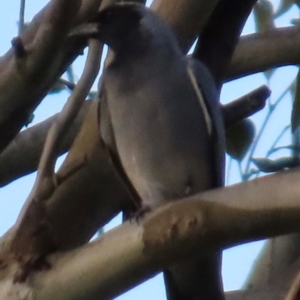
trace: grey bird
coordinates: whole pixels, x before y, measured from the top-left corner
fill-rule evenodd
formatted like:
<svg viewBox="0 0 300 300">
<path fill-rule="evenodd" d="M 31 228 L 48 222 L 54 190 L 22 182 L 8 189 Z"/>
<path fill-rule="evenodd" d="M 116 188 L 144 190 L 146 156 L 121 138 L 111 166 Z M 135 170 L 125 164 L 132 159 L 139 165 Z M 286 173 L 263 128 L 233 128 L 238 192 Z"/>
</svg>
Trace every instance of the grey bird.
<svg viewBox="0 0 300 300">
<path fill-rule="evenodd" d="M 111 54 L 102 76 L 100 114 L 100 129 L 102 137 L 123 180 L 127 183 L 128 189 L 136 200 L 136 205 L 142 208 L 153 208 L 180 198 L 223 185 L 224 153 L 224 132 L 217 92 L 212 77 L 204 65 L 197 61 L 189 59 L 182 53 L 175 37 L 170 28 L 154 12 L 140 4 L 126 3 L 111 6 L 100 12 L 97 17 L 97 29 L 94 35 L 110 47 Z M 217 252 L 210 255 L 194 257 L 164 271 L 168 300 L 219 300 L 224 299 L 220 271 L 221 253 Z"/>
</svg>

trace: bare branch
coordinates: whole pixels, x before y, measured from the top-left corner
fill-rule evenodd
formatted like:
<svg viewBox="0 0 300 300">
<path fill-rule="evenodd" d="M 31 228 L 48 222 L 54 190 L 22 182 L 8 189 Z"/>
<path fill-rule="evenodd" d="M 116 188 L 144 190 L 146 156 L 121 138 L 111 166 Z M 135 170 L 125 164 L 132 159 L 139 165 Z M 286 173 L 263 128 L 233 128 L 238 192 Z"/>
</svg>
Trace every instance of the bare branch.
<svg viewBox="0 0 300 300">
<path fill-rule="evenodd" d="M 93 16 L 97 11 L 96 7 L 101 3 L 101 0 L 69 1 L 52 0 L 47 6 L 36 15 L 28 27 L 19 38 L 27 54 L 21 59 L 16 59 L 13 48 L 0 58 L 0 125 L 0 133 L 1 137 L 0 146 L 1 151 L 16 135 L 22 126 L 26 123 L 33 111 L 47 93 L 53 84 L 85 46 L 85 41 L 71 40 L 65 41 L 65 38 L 71 27 Z M 78 12 L 81 3 L 80 11 Z"/>
<path fill-rule="evenodd" d="M 205 253 L 224 247 L 229 247 L 236 244 L 268 237 L 293 231 L 300 230 L 300 207 L 299 203 L 292 208 L 286 208 L 282 205 L 281 209 L 272 208 L 268 209 L 247 209 L 235 208 L 225 205 L 202 200 L 201 194 L 193 199 L 175 202 L 158 209 L 146 217 L 145 221 L 139 224 L 132 222 L 121 226 L 109 232 L 97 241 L 69 253 L 53 256 L 53 268 L 34 277 L 34 282 L 39 288 L 37 294 L 39 299 L 53 299 L 60 295 L 61 299 L 73 299 L 81 294 L 81 299 L 86 299 L 92 297 L 104 299 L 111 299 L 148 278 L 156 274 L 161 270 L 171 265 L 176 261 L 189 257 L 194 254 Z"/>
<path fill-rule="evenodd" d="M 38 189 L 35 197 L 40 198 L 38 190 L 42 181 L 45 180 L 53 179 L 55 163 L 56 161 L 58 148 L 71 123 L 78 113 L 89 92 L 96 77 L 99 71 L 101 58 L 101 54 L 103 46 L 98 40 L 92 39 L 89 43 L 89 50 L 87 59 L 83 73 L 72 94 L 50 130 L 46 142 L 39 166 L 38 173 L 35 185 Z M 45 186 L 42 184 L 41 189 L 42 187 L 41 193 L 44 193 Z M 45 198 L 41 195 L 41 199 Z M 47 199 L 48 195 L 45 196 Z"/>
<path fill-rule="evenodd" d="M 226 300 L 266 300 L 270 299 L 275 300 L 283 300 L 287 290 L 286 288 L 279 287 L 281 288 L 271 286 L 273 288 L 269 288 L 265 287 L 264 289 L 255 290 L 257 289 L 249 290 L 243 290 L 233 291 L 225 293 L 226 297 Z"/>
<path fill-rule="evenodd" d="M 221 0 L 213 0 L 209 1 L 203 0 L 193 0 L 189 1 L 181 0 L 154 0 L 151 6 L 151 8 L 155 11 L 166 21 L 176 34 L 182 49 L 186 53 L 192 45 L 198 35 L 202 30 L 207 21 L 216 5 Z"/>
<path fill-rule="evenodd" d="M 54 165 L 57 153 L 57 149 L 66 131 L 68 126 L 76 116 L 90 89 L 99 71 L 102 47 L 101 43 L 96 39 L 90 41 L 89 52 L 83 74 L 78 83 L 73 93 L 70 97 L 49 133 L 42 156 L 36 180 L 31 192 L 26 201 L 17 220 L 17 231 L 11 245 L 10 251 L 17 259 L 21 264 L 20 272 L 15 276 L 15 281 L 20 282 L 25 281 L 28 275 L 33 269 L 45 267 L 45 255 L 52 252 L 57 247 L 53 236 L 53 232 L 50 225 L 47 221 L 47 212 L 45 203 L 53 193 L 57 184 L 54 174 Z"/>
<path fill-rule="evenodd" d="M 16 137 L 0 155 L 0 186 L 4 186 L 21 177 L 37 170 L 37 169 L 45 142 L 47 134 L 59 114 L 53 116 L 19 133 Z M 92 101 L 96 100 L 85 101 L 85 102 L 74 122 L 70 126 L 59 148 L 58 155 L 61 155 L 68 151 L 78 133 L 81 126 Z"/>
<path fill-rule="evenodd" d="M 241 38 L 233 57 L 226 80 L 232 80 L 236 78 L 278 67 L 286 65 L 300 64 L 299 54 L 300 44 L 300 26 L 292 26 L 294 27 L 279 28 L 266 31 L 260 34 L 253 34 L 242 37 Z"/>
<path fill-rule="evenodd" d="M 297 168 L 221 189 L 205 192 L 165 206 L 153 212 L 140 224 L 131 223 L 119 228 L 104 236 L 100 242 L 93 244 L 63 255 L 57 255 L 53 262 L 54 266 L 51 270 L 38 273 L 35 279 L 39 287 L 46 287 L 38 290 L 42 293 L 40 299 L 52 299 L 55 291 L 65 299 L 71 299 L 77 293 L 87 297 L 87 293 L 99 292 L 103 299 L 110 299 L 117 294 L 147 278 L 178 259 L 196 253 L 210 251 L 231 246 L 249 241 L 297 231 L 300 227 L 299 212 L 300 214 L 299 194 L 300 168 Z M 68 210 L 63 210 L 64 224 L 68 215 L 70 206 L 66 205 Z M 67 232 L 72 235 L 74 230 L 72 221 Z M 82 282 L 82 276 L 78 279 L 77 274 L 85 274 L 86 281 Z M 70 298 L 64 296 L 70 292 Z M 56 210 L 62 209 L 61 204 Z M 115 245 L 123 244 L 121 248 Z M 50 292 L 47 287 L 52 287 Z"/>
<path fill-rule="evenodd" d="M 223 113 L 223 117 L 226 129 L 227 129 L 260 110 L 264 108 L 267 99 L 271 93 L 270 89 L 265 85 L 264 85 L 233 101 L 226 105 L 223 105 L 222 109 Z"/>
<path fill-rule="evenodd" d="M 99 133 L 98 118 L 98 102 L 96 98 L 92 103 L 83 123 L 82 127 L 73 144 L 65 160 L 56 175 L 59 184 L 46 204 L 47 215 L 45 218 L 47 224 L 50 224 L 55 241 L 56 249 L 61 250 L 72 249 L 81 245 L 89 241 L 99 228 L 103 226 L 123 209 L 132 204 L 132 199 L 126 188 L 117 175 L 111 163 L 109 155 L 101 140 Z M 24 251 L 30 243 L 31 237 L 24 239 L 25 247 L 20 242 L 20 251 Z M 25 227 L 25 233 L 20 233 L 21 239 L 28 234 Z M 18 229 L 18 223 L 14 226 Z M 63 183 L 59 180 L 63 178 Z"/>
<path fill-rule="evenodd" d="M 291 286 L 299 271 L 299 233 L 295 233 L 287 235 L 275 237 L 267 241 L 256 260 L 248 277 L 244 285 L 243 289 L 264 290 L 267 286 L 271 288 L 281 288 L 287 291 Z M 283 295 L 281 299 L 285 299 Z"/>
<path fill-rule="evenodd" d="M 96 14 L 99 9 L 101 4 L 102 4 L 103 0 L 82 0 L 80 8 L 77 19 L 77 24 L 79 24 L 90 19 L 91 18 Z"/>
<path fill-rule="evenodd" d="M 63 164 L 57 173 L 58 178 L 63 177 L 67 173 L 72 173 L 72 169 L 76 169 L 83 161 L 84 165 L 81 168 L 66 179 L 59 185 L 47 203 L 47 220 L 51 225 L 58 249 L 62 250 L 71 249 L 80 246 L 89 241 L 99 228 L 103 226 L 108 222 L 122 210 L 132 203 L 132 199 L 127 189 L 117 174 L 111 162 L 110 157 L 100 137 L 98 121 L 98 106 L 99 102 L 93 102 L 87 115 L 82 127 L 71 148 Z"/>
<path fill-rule="evenodd" d="M 226 73 L 237 43 L 245 23 L 253 7 L 257 0 L 244 0 L 241 4 L 240 0 L 221 0 L 216 7 L 203 30 L 197 43 L 193 56 L 203 62 L 211 72 L 216 82 L 217 88 L 221 88 Z"/>
<path fill-rule="evenodd" d="M 300 168 L 295 168 L 287 171 L 282 171 L 268 176 L 264 176 L 247 182 L 230 186 L 224 189 L 218 189 L 214 191 L 208 191 L 201 194 L 201 198 L 216 202 L 225 204 L 231 207 L 238 207 L 242 209 L 258 209 L 279 208 L 284 207 L 285 209 L 296 207 L 300 198 L 300 190 L 298 185 L 300 178 Z"/>
<path fill-rule="evenodd" d="M 285 299 L 286 300 L 295 300 L 299 299 L 300 293 L 300 274 L 299 272 L 293 283 Z"/>
</svg>

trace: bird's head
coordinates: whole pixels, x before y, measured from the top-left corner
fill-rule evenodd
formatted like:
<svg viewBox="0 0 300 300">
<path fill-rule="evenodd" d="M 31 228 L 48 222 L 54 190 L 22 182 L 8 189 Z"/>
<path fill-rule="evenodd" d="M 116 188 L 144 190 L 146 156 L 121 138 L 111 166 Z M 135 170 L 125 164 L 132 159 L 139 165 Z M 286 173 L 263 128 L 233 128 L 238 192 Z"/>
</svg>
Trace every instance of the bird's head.
<svg viewBox="0 0 300 300">
<path fill-rule="evenodd" d="M 99 39 L 110 47 L 114 50 L 117 50 L 127 44 L 138 42 L 139 37 L 140 33 L 140 22 L 148 11 L 142 4 L 133 3 L 127 2 L 129 3 L 120 3 L 108 6 L 108 7 L 98 13 L 94 20 L 97 24 L 98 33 L 97 34 Z"/>
<path fill-rule="evenodd" d="M 177 48 L 177 42 L 170 28 L 165 24 L 163 20 L 148 8 L 141 4 L 126 2 L 111 5 L 100 11 L 89 26 L 85 25 L 81 28 L 74 35 L 92 36 L 98 38 L 104 43 L 108 45 L 115 53 L 125 51 L 125 52 L 137 50 L 139 53 L 142 48 L 151 50 L 150 49 L 151 44 L 154 48 L 163 44 L 164 47 Z"/>
</svg>

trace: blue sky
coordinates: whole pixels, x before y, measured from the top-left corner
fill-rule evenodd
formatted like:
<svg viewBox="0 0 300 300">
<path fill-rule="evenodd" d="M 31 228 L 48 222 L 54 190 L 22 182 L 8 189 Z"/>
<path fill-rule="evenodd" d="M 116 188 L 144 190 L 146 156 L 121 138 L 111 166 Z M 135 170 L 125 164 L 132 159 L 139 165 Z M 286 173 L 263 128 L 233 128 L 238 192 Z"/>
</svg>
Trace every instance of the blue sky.
<svg viewBox="0 0 300 300">
<path fill-rule="evenodd" d="M 268 83 L 265 78 L 263 74 L 258 74 L 237 80 L 229 83 L 224 86 L 221 98 L 223 103 L 230 101 L 254 89 L 263 84 L 268 84 L 272 90 L 271 100 L 277 98 L 296 75 L 297 68 L 293 67 L 288 67 L 277 70 Z M 224 285 L 226 290 L 232 290 L 240 288 L 244 281 L 254 260 L 262 246 L 262 242 L 247 244 L 224 251 L 223 265 Z M 3 234 L 14 222 L 24 201 L 29 193 L 36 175 L 34 174 L 22 178 L 4 188 L 0 189 L 0 210 L 1 214 L 0 231 Z M 15 0 L 1 1 L 0 8 L 0 56 L 9 49 L 11 38 L 17 35 L 17 24 L 19 12 L 19 1 Z M 291 104 L 290 97 L 286 97 L 277 111 L 272 118 L 263 137 L 263 141 L 257 151 L 255 156 L 264 156 L 269 147 L 281 128 L 289 123 Z M 165 299 L 162 277 L 163 276 L 159 275 L 118 298 L 120 300 L 131 299 Z M 32 125 L 60 111 L 69 94 L 66 91 L 59 94 L 47 97 L 35 112 L 35 118 Z M 30 21 L 33 15 L 43 7 L 47 1 L 41 0 L 27 0 L 25 20 Z M 298 12 L 295 8 L 277 21 L 282 26 L 288 26 L 290 19 L 298 17 Z M 237 171 L 237 167 L 233 166 L 232 172 L 230 174 L 230 183 L 238 182 L 240 179 Z M 79 77 L 82 69 L 84 58 L 82 58 L 74 64 L 75 74 Z M 243 34 L 253 32 L 254 28 L 252 16 L 250 17 Z M 253 119 L 257 124 L 261 124 L 267 111 L 265 110 L 257 114 Z M 120 222 L 120 218 L 115 218 L 105 229 L 107 230 Z M 281 144 L 288 144 L 290 139 L 288 134 L 283 140 Z M 272 1 L 277 5 L 279 1 Z"/>
</svg>

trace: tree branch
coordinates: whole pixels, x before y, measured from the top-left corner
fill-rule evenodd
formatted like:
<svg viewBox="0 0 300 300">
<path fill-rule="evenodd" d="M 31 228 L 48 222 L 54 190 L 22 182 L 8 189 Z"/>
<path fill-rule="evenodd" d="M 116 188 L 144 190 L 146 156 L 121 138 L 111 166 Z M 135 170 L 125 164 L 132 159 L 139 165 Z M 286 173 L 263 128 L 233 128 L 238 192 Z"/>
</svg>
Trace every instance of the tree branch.
<svg viewBox="0 0 300 300">
<path fill-rule="evenodd" d="M 49 4 L 36 15 L 30 24 L 18 39 L 25 50 L 26 56 L 17 58 L 12 47 L 0 60 L 0 128 L 1 141 L 0 142 L 0 151 L 2 151 L 6 146 L 16 135 L 25 123 L 26 124 L 33 111 L 45 96 L 57 79 L 77 56 L 85 46 L 85 41 L 69 39 L 67 42 L 65 38 L 71 27 L 84 21 L 96 14 L 101 0 L 69 1 L 52 0 Z"/>
<path fill-rule="evenodd" d="M 254 73 L 286 65 L 300 64 L 299 52 L 300 46 L 300 26 L 292 26 L 294 27 L 278 28 L 273 30 L 269 30 L 259 34 L 253 34 L 241 37 L 240 41 L 235 51 L 226 80 L 231 80 Z"/>
<path fill-rule="evenodd" d="M 37 189 L 34 193 L 38 199 L 48 198 L 48 195 L 40 196 L 45 193 L 45 186 L 43 182 L 54 178 L 54 169 L 59 147 L 71 122 L 75 119 L 92 86 L 100 68 L 101 55 L 103 46 L 97 39 L 91 39 L 89 43 L 89 50 L 83 73 L 71 96 L 70 97 L 49 132 L 47 138 L 43 152 L 38 169 L 37 179 L 35 184 Z"/>
<path fill-rule="evenodd" d="M 37 170 L 38 164 L 44 147 L 47 134 L 53 124 L 58 116 L 58 114 L 56 114 L 51 117 L 19 133 L 16 137 L 6 148 L 0 155 L 0 187 L 4 186 L 17 179 Z M 69 127 L 68 131 L 63 140 L 58 151 L 58 155 L 61 155 L 68 151 L 77 135 L 92 101 L 96 100 L 85 101 L 85 102 L 80 112 L 73 123 Z"/>
<path fill-rule="evenodd" d="M 213 0 L 209 1 L 203 0 L 192 0 L 188 1 L 182 0 L 154 0 L 152 4 L 151 3 L 151 8 L 159 14 L 169 25 L 175 33 L 179 41 L 179 43 L 184 53 L 186 53 L 192 45 L 198 35 L 202 30 L 207 21 L 216 5 L 221 0 Z"/>
<path fill-rule="evenodd" d="M 51 128 L 48 134 L 44 150 L 39 164 L 37 177 L 31 192 L 26 201 L 18 217 L 16 234 L 11 244 L 10 251 L 21 264 L 20 274 L 16 275 L 15 281 L 22 282 L 27 278 L 29 272 L 35 268 L 41 268 L 45 262 L 43 261 L 46 254 L 50 253 L 57 247 L 54 239 L 52 230 L 47 218 L 46 203 L 54 192 L 57 185 L 57 181 L 54 170 L 58 147 L 69 125 L 76 116 L 89 92 L 92 85 L 99 71 L 101 57 L 102 45 L 98 40 L 92 39 L 89 44 L 89 51 L 83 74 L 56 121 Z"/>
<path fill-rule="evenodd" d="M 264 290 L 266 286 L 272 287 L 284 288 L 286 291 L 292 284 L 299 271 L 299 233 L 292 234 L 276 237 L 267 241 L 257 258 L 247 279 L 244 285 L 244 289 Z M 284 300 L 284 297 L 280 298 Z"/>
<path fill-rule="evenodd" d="M 276 205 L 268 208 L 254 207 L 250 210 L 245 208 L 224 204 L 202 200 L 202 195 L 200 194 L 195 197 L 167 205 L 148 215 L 142 223 L 131 222 L 123 225 L 107 233 L 97 241 L 69 253 L 55 255 L 52 260 L 53 268 L 48 271 L 37 274 L 33 281 L 39 288 L 37 294 L 39 299 L 57 299 L 55 295 L 60 295 L 62 299 L 73 299 L 80 294 L 82 299 L 92 298 L 111 299 L 148 278 L 153 276 L 163 269 L 177 262 L 194 254 L 205 253 L 221 248 L 226 248 L 237 244 L 281 234 L 292 232 L 300 229 L 300 204 L 294 203 L 293 207 L 285 208 L 283 203 L 280 208 Z M 228 199 L 227 203 L 233 201 L 238 203 L 248 191 L 244 183 L 240 185 L 242 192 L 237 199 Z M 212 191 L 210 196 L 220 192 Z"/>
<path fill-rule="evenodd" d="M 244 0 L 242 3 L 238 0 L 221 0 L 216 7 L 203 30 L 197 43 L 193 56 L 203 62 L 208 67 L 214 78 L 218 87 L 221 88 L 223 81 L 236 46 L 245 23 L 253 7 L 257 0 Z"/>
<path fill-rule="evenodd" d="M 252 115 L 260 110 L 264 108 L 266 101 L 271 93 L 270 89 L 265 85 L 264 85 L 247 94 L 227 104 L 222 106 L 223 115 L 223 119 L 225 124 L 225 128 L 228 129 L 232 126 Z"/>
<path fill-rule="evenodd" d="M 280 288 L 271 286 L 273 287 L 271 288 L 267 288 L 256 290 L 245 290 L 233 291 L 225 293 L 226 297 L 226 300 L 283 300 L 287 290 L 286 288 Z"/>
<path fill-rule="evenodd" d="M 56 174 L 57 178 L 63 178 L 63 181 L 58 180 L 59 184 L 46 204 L 47 220 L 51 226 L 52 232 L 55 238 L 57 249 L 60 250 L 72 249 L 81 245 L 89 241 L 99 228 L 103 226 L 128 205 L 132 203 L 132 199 L 126 188 L 116 173 L 111 163 L 109 154 L 103 144 L 99 134 L 98 117 L 98 101 L 93 101 L 81 129 L 72 146 L 65 160 Z"/>
<path fill-rule="evenodd" d="M 4 148 L 26 122 L 34 109 L 47 91 L 45 85 L 53 68 L 52 66 L 56 56 L 64 41 L 65 36 L 74 23 L 79 7 L 80 1 L 68 1 L 52 0 L 43 11 L 34 18 L 29 27 L 21 36 L 16 38 L 17 44 L 14 42 L 11 50 L 1 57 L 0 62 L 0 133 L 1 137 L 0 146 L 0 151 Z M 23 48 L 22 54 L 17 50 Z M 59 75 L 56 73 L 55 78 Z"/>
<path fill-rule="evenodd" d="M 145 221 L 139 224 L 131 223 L 112 231 L 103 237 L 99 242 L 62 255 L 58 254 L 53 258 L 53 268 L 38 274 L 35 278 L 39 288 L 46 287 L 37 291 L 43 293 L 39 299 L 54 299 L 52 293 L 56 292 L 64 296 L 67 291 L 71 295 L 69 299 L 82 293 L 83 297 L 87 297 L 87 293 L 99 292 L 103 299 L 109 299 L 154 274 L 180 258 L 197 253 L 215 250 L 258 239 L 294 232 L 300 229 L 300 222 L 299 215 L 300 211 L 299 194 L 300 167 L 295 169 L 281 172 L 236 185 L 199 194 L 165 206 L 154 211 L 146 217 Z M 64 223 L 72 223 L 68 233 L 74 236 L 74 225 L 69 218 L 71 205 L 67 205 L 68 211 L 64 210 Z M 83 282 L 81 276 L 77 277 L 78 274 L 85 274 Z M 72 217 L 76 218 L 77 214 L 73 212 Z M 60 211 L 61 205 L 55 208 Z M 51 286 L 51 292 L 46 288 Z M 115 246 L 122 244 L 121 248 Z M 86 215 L 87 220 L 91 217 Z M 69 222 L 65 222 L 67 217 Z"/>
</svg>

